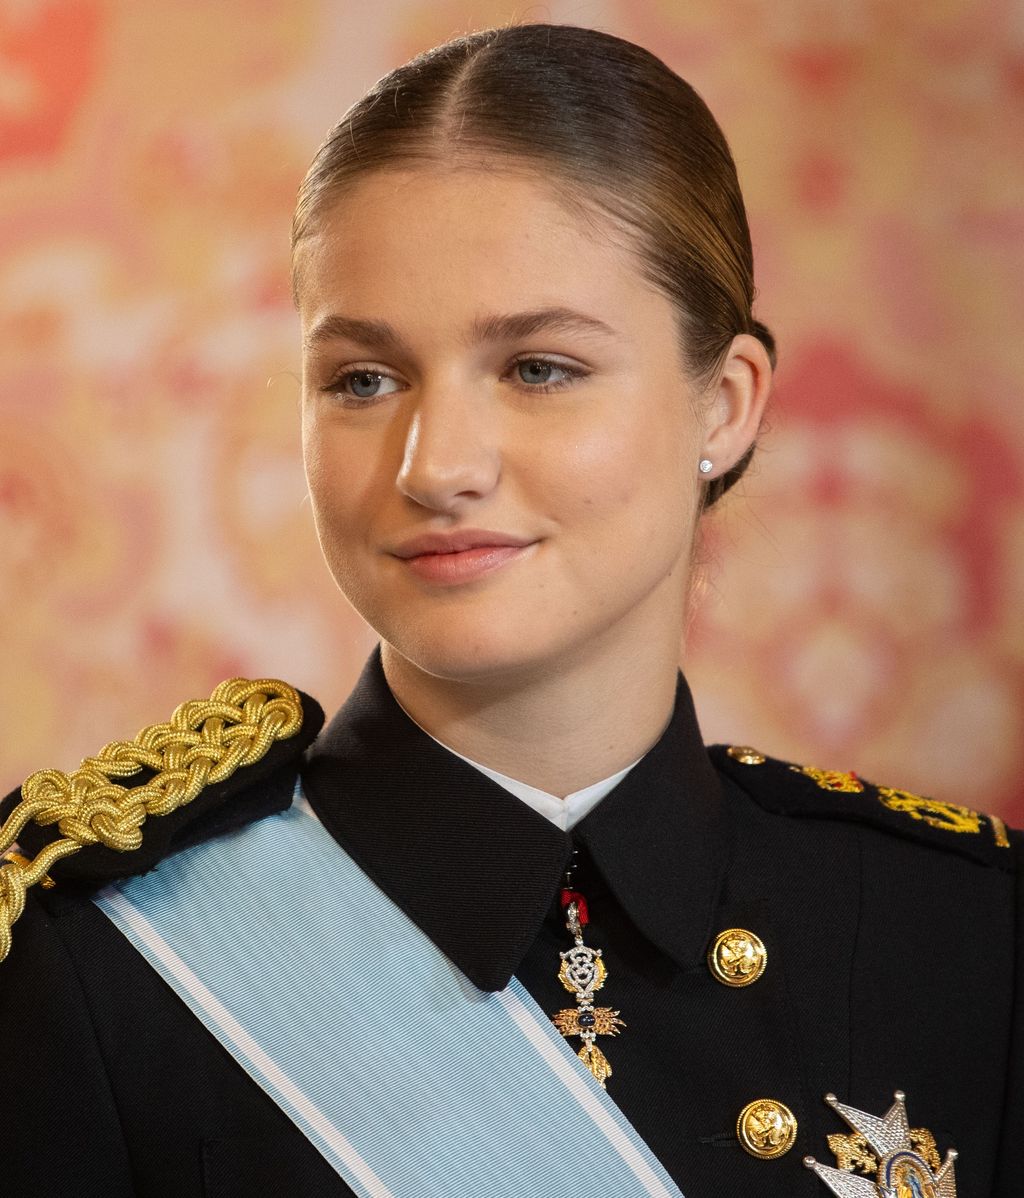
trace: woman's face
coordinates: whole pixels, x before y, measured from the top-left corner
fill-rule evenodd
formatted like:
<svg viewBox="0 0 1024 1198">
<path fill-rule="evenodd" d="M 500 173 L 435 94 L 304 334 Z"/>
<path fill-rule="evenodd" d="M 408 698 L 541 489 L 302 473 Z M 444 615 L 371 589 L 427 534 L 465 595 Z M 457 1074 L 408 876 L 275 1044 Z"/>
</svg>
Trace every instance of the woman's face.
<svg viewBox="0 0 1024 1198">
<path fill-rule="evenodd" d="M 685 607 L 702 443 L 700 404 L 683 369 L 675 311 L 664 295 L 644 279 L 633 255 L 611 228 L 570 210 L 540 178 L 495 170 L 422 168 L 376 172 L 348 191 L 298 253 L 300 308 L 304 340 L 303 435 L 305 461 L 316 524 L 325 557 L 340 588 L 393 652 L 428 674 L 453 680 L 536 676 L 598 655 L 660 645 L 676 659 Z"/>
</svg>

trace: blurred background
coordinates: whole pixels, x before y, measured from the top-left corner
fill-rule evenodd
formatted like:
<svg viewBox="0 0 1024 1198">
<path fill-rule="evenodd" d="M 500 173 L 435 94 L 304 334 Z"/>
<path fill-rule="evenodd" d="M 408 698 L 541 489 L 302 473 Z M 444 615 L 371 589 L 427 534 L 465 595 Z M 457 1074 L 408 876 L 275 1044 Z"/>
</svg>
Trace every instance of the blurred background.
<svg viewBox="0 0 1024 1198">
<path fill-rule="evenodd" d="M 0 794 L 38 767 L 66 767 L 234 674 L 281 675 L 334 708 L 350 688 L 374 639 L 338 594 L 318 557 L 299 460 L 297 323 L 288 292 L 288 228 L 295 189 L 320 139 L 345 108 L 384 71 L 446 37 L 513 19 L 594 25 L 647 45 L 698 88 L 725 129 L 735 153 L 752 223 L 759 279 L 758 315 L 776 332 L 782 356 L 770 425 L 753 472 L 708 527 L 705 577 L 685 659 L 708 739 L 748 742 L 775 753 L 1024 820 L 1024 405 L 1024 9 L 1010 0 L 591 0 L 533 6 L 471 0 L 0 0 Z"/>
</svg>

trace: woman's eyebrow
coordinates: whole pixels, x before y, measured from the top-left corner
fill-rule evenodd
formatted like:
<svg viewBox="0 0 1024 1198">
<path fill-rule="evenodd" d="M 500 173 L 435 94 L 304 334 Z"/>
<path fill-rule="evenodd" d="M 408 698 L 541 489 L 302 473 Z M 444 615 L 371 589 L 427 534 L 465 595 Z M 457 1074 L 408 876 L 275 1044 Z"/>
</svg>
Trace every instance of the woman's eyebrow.
<svg viewBox="0 0 1024 1198">
<path fill-rule="evenodd" d="M 497 342 L 514 341 L 544 332 L 557 333 L 596 334 L 600 336 L 617 338 L 621 335 L 603 321 L 567 307 L 548 307 L 516 313 L 496 315 L 478 318 L 471 327 L 468 340 L 472 342 Z M 312 349 L 329 340 L 344 339 L 385 349 L 401 348 L 403 341 L 394 328 L 386 322 L 332 314 L 318 321 L 304 339 L 305 348 Z"/>
<path fill-rule="evenodd" d="M 337 314 L 331 314 L 318 321 L 304 338 L 304 348 L 311 349 L 331 340 L 343 339 L 388 349 L 401 347 L 401 340 L 391 325 L 382 321 L 353 318 Z"/>
<path fill-rule="evenodd" d="M 512 341 L 544 332 L 587 333 L 616 338 L 620 335 L 610 326 L 601 320 L 567 307 L 548 307 L 511 314 L 490 316 L 475 321 L 472 330 L 472 339 L 483 341 Z"/>
</svg>

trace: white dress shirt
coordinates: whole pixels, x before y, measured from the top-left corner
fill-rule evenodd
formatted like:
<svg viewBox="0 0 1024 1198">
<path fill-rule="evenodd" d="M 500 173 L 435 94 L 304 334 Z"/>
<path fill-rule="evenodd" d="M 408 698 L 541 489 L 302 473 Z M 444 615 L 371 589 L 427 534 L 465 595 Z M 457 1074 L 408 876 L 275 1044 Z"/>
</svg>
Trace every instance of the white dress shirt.
<svg viewBox="0 0 1024 1198">
<path fill-rule="evenodd" d="M 646 754 L 612 775 L 587 787 L 561 798 L 494 770 L 475 761 L 456 751 L 422 728 L 406 710 L 405 714 L 433 740 L 511 793 L 558 827 L 568 832 L 593 809 L 639 762 Z"/>
<path fill-rule="evenodd" d="M 600 802 L 635 766 L 637 761 L 607 778 L 561 798 L 505 775 L 462 756 L 456 755 L 503 787 L 564 831 L 570 830 Z"/>
</svg>

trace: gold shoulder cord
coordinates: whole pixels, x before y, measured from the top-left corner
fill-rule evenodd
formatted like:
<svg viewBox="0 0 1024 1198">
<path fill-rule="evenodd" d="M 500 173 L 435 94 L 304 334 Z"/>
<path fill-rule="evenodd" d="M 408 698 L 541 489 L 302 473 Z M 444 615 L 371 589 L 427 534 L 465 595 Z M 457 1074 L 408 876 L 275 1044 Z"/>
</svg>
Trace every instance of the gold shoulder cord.
<svg viewBox="0 0 1024 1198">
<path fill-rule="evenodd" d="M 286 683 L 270 679 L 250 680 L 238 678 L 221 683 L 207 700 L 186 701 L 175 710 L 169 722 L 146 727 L 131 742 L 112 742 L 70 774 L 55 770 L 36 771 L 22 786 L 22 799 L 0 829 L 0 861 L 30 821 L 46 826 L 56 823 L 63 837 L 45 846 L 32 861 L 12 854 L 0 868 L 0 962 L 8 955 L 11 942 L 11 928 L 24 910 L 26 889 L 43 881 L 55 862 L 95 843 L 120 851 L 136 850 L 142 843 L 141 826 L 149 815 L 167 815 L 195 799 L 206 786 L 224 781 L 239 768 L 260 761 L 275 742 L 296 734 L 303 720 L 299 693 Z M 114 779 L 127 777 L 146 767 L 155 773 L 148 782 L 133 787 L 120 785 Z"/>
</svg>

